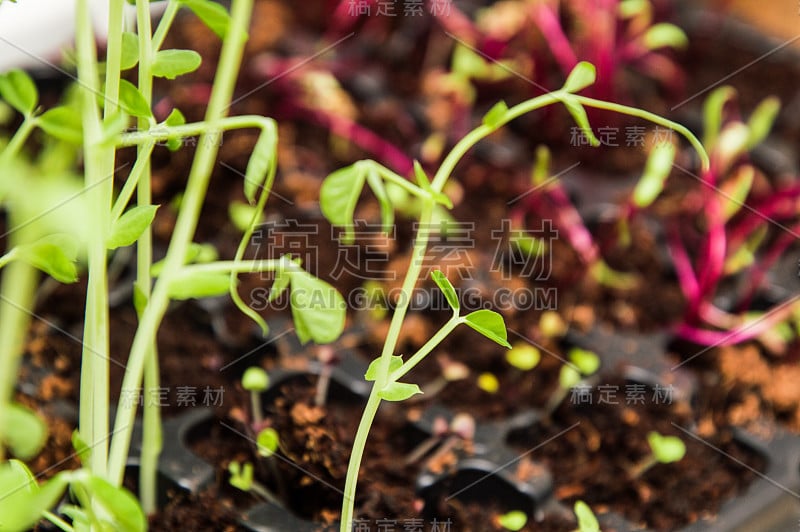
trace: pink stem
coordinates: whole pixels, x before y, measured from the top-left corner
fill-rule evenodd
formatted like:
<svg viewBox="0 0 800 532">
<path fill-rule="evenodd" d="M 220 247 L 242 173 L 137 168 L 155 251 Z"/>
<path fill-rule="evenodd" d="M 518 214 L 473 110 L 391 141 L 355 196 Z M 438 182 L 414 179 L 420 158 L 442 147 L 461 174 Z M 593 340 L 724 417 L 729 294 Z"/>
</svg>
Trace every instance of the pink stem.
<svg viewBox="0 0 800 532">
<path fill-rule="evenodd" d="M 568 39 L 564 33 L 556 12 L 543 2 L 533 2 L 531 9 L 531 16 L 533 20 L 537 25 L 544 36 L 547 43 L 552 53 L 565 75 L 568 75 L 577 64 L 578 60 L 576 55 Z"/>
<path fill-rule="evenodd" d="M 698 282 L 689 257 L 678 231 L 676 227 L 669 227 L 667 235 L 669 248 L 675 268 L 677 277 L 683 293 L 688 305 L 687 312 L 687 321 L 693 321 L 697 315 L 701 300 Z"/>
<path fill-rule="evenodd" d="M 759 259 L 750 269 L 749 280 L 748 284 L 749 288 L 739 305 L 740 310 L 748 308 L 757 290 L 761 287 L 768 270 L 783 254 L 786 249 L 798 240 L 797 234 L 800 232 L 800 222 L 779 235 L 773 243 Z"/>
</svg>

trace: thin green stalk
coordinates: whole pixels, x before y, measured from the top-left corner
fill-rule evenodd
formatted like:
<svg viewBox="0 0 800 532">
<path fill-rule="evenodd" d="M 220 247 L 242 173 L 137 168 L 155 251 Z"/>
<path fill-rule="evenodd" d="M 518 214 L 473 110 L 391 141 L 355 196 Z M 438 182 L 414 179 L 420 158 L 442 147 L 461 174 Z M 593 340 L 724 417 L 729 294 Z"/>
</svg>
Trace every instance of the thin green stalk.
<svg viewBox="0 0 800 532">
<path fill-rule="evenodd" d="M 67 522 L 56 515 L 48 511 L 42 512 L 42 516 L 60 529 L 65 532 L 74 532 L 74 528 Z"/>
<path fill-rule="evenodd" d="M 154 338 L 145 360 L 143 393 L 145 398 L 143 410 L 143 429 L 139 487 L 140 500 L 145 514 L 155 513 L 157 507 L 157 474 L 158 460 L 162 447 L 162 436 L 160 404 L 152 399 L 159 393 L 160 381 L 158 353 Z M 151 38 L 152 31 L 149 0 L 137 0 L 137 27 L 139 42 L 138 87 L 140 92 L 149 105 L 151 105 L 153 80 L 152 67 L 155 52 Z M 137 240 L 137 277 L 135 285 L 139 295 L 145 300 L 149 298 L 151 290 L 152 240 L 152 230 L 148 226 Z M 137 146 L 137 164 L 142 163 L 141 177 L 137 179 L 137 202 L 139 206 L 151 204 L 151 170 L 150 157 L 154 143 L 150 142 Z M 139 130 L 146 130 L 150 128 L 149 120 L 141 117 L 138 122 Z"/>
<path fill-rule="evenodd" d="M 152 49 L 154 53 L 160 50 L 171 26 L 181 6 L 179 2 L 175 0 L 169 0 L 168 4 L 159 22 L 156 30 L 152 38 Z"/>
<path fill-rule="evenodd" d="M 206 121 L 173 126 L 160 125 L 145 131 L 139 131 L 122 134 L 117 147 L 128 147 L 153 142 L 159 142 L 186 137 L 191 137 L 205 134 L 210 131 L 216 131 L 220 132 L 236 129 L 257 128 L 263 130 L 271 126 L 273 120 L 259 115 L 241 115 L 243 116 L 224 117 L 211 122 Z"/>
<path fill-rule="evenodd" d="M 351 532 L 358 476 L 364 451 L 371 427 L 381 402 L 378 394 L 389 381 L 389 365 L 396 348 L 403 322 L 415 288 L 420 276 L 428 243 L 435 201 L 431 196 L 421 198 L 422 206 L 419 222 L 420 229 L 415 238 L 413 251 L 407 273 L 402 286 L 398 305 L 395 310 L 381 355 L 379 370 L 360 421 L 353 444 L 346 477 L 341 518 L 341 532 Z"/>
<path fill-rule="evenodd" d="M 149 182 L 150 172 L 150 156 L 155 144 L 155 140 L 141 145 L 137 151 L 137 158 L 131 171 L 115 201 L 111 211 L 110 218 L 112 223 L 120 218 L 133 195 L 134 191 L 138 189 L 139 182 L 146 173 Z"/>
<path fill-rule="evenodd" d="M 0 153 L 0 167 L 10 162 L 20 151 L 30 135 L 37 125 L 38 120 L 34 117 L 26 116 L 19 128 L 15 132 L 10 140 Z"/>
<path fill-rule="evenodd" d="M 3 461 L 5 452 L 2 443 L 7 406 L 12 400 L 20 359 L 23 353 L 26 335 L 30 324 L 39 275 L 37 269 L 22 261 L 12 261 L 2 271 L 0 283 L 0 369 L 0 440 L 0 461 Z M 9 246 L 13 247 L 19 242 L 24 242 L 26 226 L 9 236 Z"/>
<path fill-rule="evenodd" d="M 93 450 L 89 458 L 89 466 L 93 473 L 105 477 L 108 450 L 106 442 L 109 420 L 109 340 L 108 299 L 106 261 L 106 238 L 109 226 L 109 215 L 113 193 L 113 180 L 107 178 L 113 174 L 115 154 L 114 146 L 104 146 L 100 114 L 96 99 L 99 89 L 99 79 L 95 39 L 88 0 L 79 0 L 77 5 L 76 26 L 76 43 L 78 75 L 80 81 L 82 120 L 84 133 L 85 185 L 92 214 L 92 220 L 87 247 L 88 267 L 88 279 L 82 357 L 79 426 L 81 436 Z M 109 45 L 121 38 L 122 0 L 110 0 L 110 14 L 119 18 L 109 20 Z M 109 81 L 119 76 L 119 58 L 109 57 L 106 68 Z M 115 106 L 118 95 L 114 83 L 107 81 L 105 93 L 107 105 Z"/>
<path fill-rule="evenodd" d="M 133 343 L 122 385 L 122 390 L 136 390 L 141 382 L 146 357 L 155 339 L 158 327 L 169 303 L 169 283 L 183 265 L 199 219 L 200 213 L 217 153 L 221 131 L 212 129 L 201 137 L 190 173 L 182 204 L 167 254 L 164 260 L 164 267 L 142 315 Z M 232 0 L 231 23 L 218 63 L 218 70 L 207 109 L 206 120 L 213 124 L 223 117 L 231 100 L 246 40 L 253 0 Z M 118 485 L 122 482 L 136 411 L 136 403 L 120 400 L 117 413 L 109 460 L 109 480 Z"/>
<path fill-rule="evenodd" d="M 463 322 L 460 317 L 454 316 L 444 325 L 412 356 L 402 364 L 402 366 L 390 374 L 388 378 L 388 383 L 396 382 L 404 376 L 423 360 L 430 353 L 457 327 Z"/>
</svg>

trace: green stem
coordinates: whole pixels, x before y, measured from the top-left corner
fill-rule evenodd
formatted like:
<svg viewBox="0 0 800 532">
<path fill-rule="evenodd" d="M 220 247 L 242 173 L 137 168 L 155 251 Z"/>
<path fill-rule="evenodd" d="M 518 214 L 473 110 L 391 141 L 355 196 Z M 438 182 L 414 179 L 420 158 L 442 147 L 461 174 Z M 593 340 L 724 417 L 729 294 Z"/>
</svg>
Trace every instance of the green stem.
<svg viewBox="0 0 800 532">
<path fill-rule="evenodd" d="M 2 271 L 2 281 L 0 281 L 0 462 L 4 459 L 3 435 L 4 431 L 5 415 L 8 410 L 7 405 L 12 401 L 20 360 L 24 350 L 25 338 L 30 324 L 39 274 L 35 268 L 22 261 L 12 261 Z M 9 246 L 14 246 L 28 238 L 25 234 L 27 228 L 23 227 L 20 231 L 9 234 Z M 6 255 L 13 254 L 13 250 Z"/>
<path fill-rule="evenodd" d="M 389 375 L 388 382 L 390 383 L 398 381 L 416 366 L 442 342 L 455 328 L 464 321 L 459 317 L 454 316 L 437 331 L 437 333 L 426 342 L 415 354 L 402 364 L 402 366 Z"/>
<path fill-rule="evenodd" d="M 164 263 L 164 267 L 143 313 L 134 339 L 122 385 L 122 390 L 136 390 L 141 382 L 146 357 L 155 339 L 159 324 L 169 304 L 169 284 L 172 278 L 183 266 L 188 248 L 194 235 L 219 147 L 220 129 L 204 134 L 198 146 L 188 180 L 182 204 Z M 207 109 L 206 120 L 212 123 L 218 122 L 224 115 L 231 99 L 246 40 L 253 0 L 232 0 L 231 21 L 228 35 L 224 42 L 218 65 L 218 70 Z M 136 403 L 120 400 L 118 407 L 109 460 L 109 477 L 111 482 L 119 485 L 122 480 L 136 413 Z"/>
<path fill-rule="evenodd" d="M 179 2 L 174 0 L 169 0 L 167 7 L 160 20 L 151 42 L 152 52 L 155 53 L 160 50 L 164 40 L 181 6 Z"/>
<path fill-rule="evenodd" d="M 344 492 L 340 532 L 351 532 L 356 492 L 359 471 L 370 429 L 381 402 L 378 393 L 383 390 L 389 381 L 389 370 L 391 358 L 395 351 L 404 319 L 411 300 L 413 291 L 419 279 L 428 243 L 435 200 L 429 196 L 421 198 L 422 206 L 419 221 L 419 225 L 409 266 L 402 287 L 398 305 L 393 315 L 381 355 L 377 376 L 360 421 L 354 441 L 347 472 Z"/>
<path fill-rule="evenodd" d="M 22 123 L 8 143 L 0 153 L 0 166 L 3 166 L 10 162 L 20 151 L 30 135 L 37 125 L 38 121 L 37 118 L 27 115 Z"/>
<path fill-rule="evenodd" d="M 274 123 L 271 119 L 256 115 L 244 115 L 240 116 L 220 118 L 211 122 L 206 121 L 172 126 L 166 126 L 162 124 L 148 130 L 121 134 L 117 147 L 127 147 L 154 142 L 159 142 L 168 140 L 214 133 L 236 129 L 257 128 L 262 130 L 271 127 Z M 197 141 L 199 147 L 202 141 Z"/>
<path fill-rule="evenodd" d="M 160 404 L 152 399 L 159 393 L 160 385 L 159 364 L 157 347 L 155 338 L 147 353 L 144 368 L 144 393 L 142 451 L 139 475 L 139 493 L 143 511 L 149 515 L 157 510 L 157 474 L 158 460 L 162 447 L 162 436 Z M 140 0 L 136 2 L 137 10 L 137 27 L 139 41 L 138 88 L 147 103 L 151 106 L 153 81 L 152 68 L 154 53 L 151 37 L 152 30 L 149 0 Z M 151 290 L 152 240 L 152 231 L 149 225 L 137 240 L 137 271 L 136 288 L 143 299 L 149 299 Z M 137 148 L 137 165 L 141 164 L 141 176 L 134 176 L 137 184 L 137 205 L 151 205 L 151 170 L 150 157 L 155 142 L 141 144 Z M 140 118 L 138 124 L 139 130 L 147 130 L 151 126 L 148 119 Z"/>
<path fill-rule="evenodd" d="M 64 520 L 58 516 L 49 511 L 43 511 L 42 516 L 60 529 L 66 532 L 74 532 L 74 528 L 68 523 Z"/>
<path fill-rule="evenodd" d="M 123 187 L 117 197 L 111 210 L 110 218 L 112 223 L 119 219 L 133 196 L 134 191 L 138 190 L 138 185 L 143 175 L 147 174 L 148 188 L 149 190 L 150 160 L 150 155 L 155 145 L 154 141 L 140 145 L 137 151 L 137 159 Z"/>
</svg>

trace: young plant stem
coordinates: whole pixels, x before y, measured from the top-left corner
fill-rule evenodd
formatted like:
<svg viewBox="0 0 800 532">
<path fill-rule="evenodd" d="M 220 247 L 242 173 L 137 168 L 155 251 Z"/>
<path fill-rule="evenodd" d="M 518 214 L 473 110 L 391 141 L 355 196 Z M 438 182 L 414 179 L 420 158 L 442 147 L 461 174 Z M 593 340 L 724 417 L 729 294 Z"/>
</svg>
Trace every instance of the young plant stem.
<svg viewBox="0 0 800 532">
<path fill-rule="evenodd" d="M 140 502 L 146 515 L 153 513 L 157 508 L 157 474 L 158 460 L 162 446 L 160 402 L 152 400 L 160 395 L 160 379 L 158 353 L 154 338 L 145 359 L 143 391 L 145 398 L 143 409 L 143 430 L 139 485 Z M 136 5 L 137 9 L 137 26 L 139 46 L 138 77 L 138 89 L 150 107 L 152 101 L 152 87 L 153 83 L 152 66 L 155 52 L 151 38 L 150 0 L 138 0 Z M 150 296 L 152 281 L 150 271 L 152 264 L 152 232 L 149 225 L 137 239 L 137 276 L 135 284 L 139 297 L 146 301 Z M 153 146 L 151 142 L 137 146 L 137 163 L 142 163 L 141 176 L 136 176 L 137 202 L 139 206 L 150 205 L 152 201 L 151 192 L 151 171 L 150 156 Z M 149 119 L 139 117 L 138 124 L 139 129 L 146 130 L 150 129 Z"/>
<path fill-rule="evenodd" d="M 651 454 L 651 455 L 645 457 L 640 461 L 635 464 L 628 472 L 630 479 L 637 479 L 654 466 L 659 463 L 655 456 Z"/>
<path fill-rule="evenodd" d="M 9 163 L 20 151 L 37 124 L 37 120 L 27 115 L 24 120 L 7 144 L 0 153 L 0 168 Z"/>
<path fill-rule="evenodd" d="M 259 427 L 255 430 L 259 430 L 262 426 L 263 422 L 263 413 L 261 398 L 261 391 L 251 390 L 250 392 L 252 424 L 255 427 Z"/>
<path fill-rule="evenodd" d="M 12 261 L 2 271 L 0 279 L 0 461 L 4 460 L 5 452 L 4 448 L 5 416 L 8 411 L 7 405 L 12 401 L 20 359 L 23 353 L 26 335 L 29 328 L 39 274 L 34 267 L 23 261 Z M 12 248 L 21 242 L 26 242 L 26 232 L 30 232 L 30 226 L 23 225 L 16 232 L 10 232 L 8 246 Z"/>
<path fill-rule="evenodd" d="M 155 340 L 158 327 L 169 304 L 169 284 L 182 269 L 199 220 L 201 208 L 204 201 L 215 159 L 218 153 L 221 131 L 213 128 L 213 124 L 223 118 L 230 104 L 246 40 L 252 8 L 252 0 L 233 0 L 231 7 L 231 22 L 218 62 L 218 70 L 207 109 L 206 121 L 212 125 L 201 137 L 192 166 L 181 206 L 160 277 L 156 283 L 142 315 L 131 349 L 126 372 L 123 379 L 122 390 L 136 390 L 141 382 L 145 362 Z M 109 480 L 117 486 L 121 483 L 128 454 L 136 411 L 135 402 L 119 401 L 109 460 Z"/>
<path fill-rule="evenodd" d="M 76 28 L 76 48 L 84 137 L 84 176 L 86 195 L 91 210 L 93 222 L 88 230 L 87 254 L 88 258 L 88 278 L 82 356 L 79 429 L 82 438 L 92 449 L 89 459 L 89 466 L 92 472 L 101 476 L 106 476 L 108 450 L 106 441 L 109 423 L 109 332 L 106 257 L 106 243 L 113 190 L 115 151 L 114 147 L 102 142 L 103 134 L 102 122 L 97 102 L 97 94 L 104 94 L 105 111 L 107 118 L 116 112 L 120 71 L 120 54 L 108 55 L 106 63 L 106 91 L 100 92 L 97 53 L 88 0 L 79 0 L 77 5 Z M 123 0 L 111 0 L 109 15 L 109 48 L 114 49 L 121 42 Z"/>
</svg>

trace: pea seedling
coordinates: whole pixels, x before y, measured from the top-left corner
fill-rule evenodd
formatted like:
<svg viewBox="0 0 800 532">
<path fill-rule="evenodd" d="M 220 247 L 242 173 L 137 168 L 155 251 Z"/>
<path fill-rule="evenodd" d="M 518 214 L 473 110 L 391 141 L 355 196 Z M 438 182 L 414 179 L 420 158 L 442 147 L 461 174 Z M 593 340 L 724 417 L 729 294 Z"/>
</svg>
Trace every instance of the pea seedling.
<svg viewBox="0 0 800 532">
<path fill-rule="evenodd" d="M 263 413 L 261 401 L 261 394 L 269 387 L 269 378 L 267 372 L 261 367 L 254 366 L 248 368 L 244 373 L 241 382 L 243 388 L 249 392 L 251 404 L 251 412 L 252 426 L 255 431 L 259 431 L 263 424 Z"/>
<path fill-rule="evenodd" d="M 249 462 L 242 464 L 236 461 L 231 461 L 228 466 L 229 478 L 230 485 L 242 491 L 253 494 L 273 504 L 280 505 L 280 501 L 276 498 L 268 488 L 254 479 L 254 471 L 253 464 Z"/>
<path fill-rule="evenodd" d="M 647 435 L 647 439 L 651 452 L 630 469 L 629 476 L 634 479 L 641 477 L 644 473 L 657 464 L 667 464 L 680 461 L 685 455 L 686 449 L 684 442 L 679 438 L 675 436 L 665 436 L 651 430 Z"/>
<path fill-rule="evenodd" d="M 563 87 L 559 90 L 536 97 L 509 108 L 503 101 L 491 108 L 483 118 L 482 123 L 459 141 L 446 156 L 431 179 L 418 162 L 414 166 L 415 183 L 373 161 L 360 161 L 330 174 L 323 183 L 320 193 L 320 203 L 323 214 L 335 226 L 343 229 L 342 243 L 349 244 L 354 241 L 354 216 L 356 205 L 365 186 L 370 188 L 379 201 L 384 231 L 394 223 L 395 209 L 387 188 L 390 184 L 414 197 L 418 203 L 416 228 L 409 265 L 380 356 L 370 364 L 365 376 L 373 385 L 355 436 L 345 484 L 340 531 L 349 532 L 352 527 L 359 469 L 371 427 L 382 401 L 401 401 L 422 392 L 417 384 L 400 381 L 460 325 L 466 325 L 502 346 L 510 348 L 503 318 L 498 313 L 485 309 L 462 315 L 457 293 L 447 277 L 439 271 L 432 271 L 431 278 L 442 292 L 452 311 L 452 316 L 426 343 L 407 359 L 396 354 L 399 336 L 415 289 L 420 279 L 431 232 L 434 211 L 437 207 L 452 208 L 452 202 L 443 192 L 456 166 L 470 148 L 513 119 L 538 109 L 558 103 L 564 104 L 581 129 L 589 136 L 591 132 L 586 107 L 603 109 L 645 119 L 683 134 L 700 154 L 704 167 L 708 167 L 708 159 L 699 141 L 685 127 L 643 110 L 581 96 L 576 93 L 595 83 L 596 73 L 593 65 L 582 61 L 571 71 Z M 589 137 L 593 145 L 599 145 L 599 140 L 593 134 Z"/>
<path fill-rule="evenodd" d="M 545 415 L 549 419 L 568 394 L 572 388 L 579 385 L 583 379 L 595 373 L 600 368 L 600 359 L 594 352 L 575 347 L 569 351 L 568 356 L 569 363 L 564 364 L 561 369 L 559 374 L 558 387 L 549 398 L 544 408 Z"/>
</svg>

